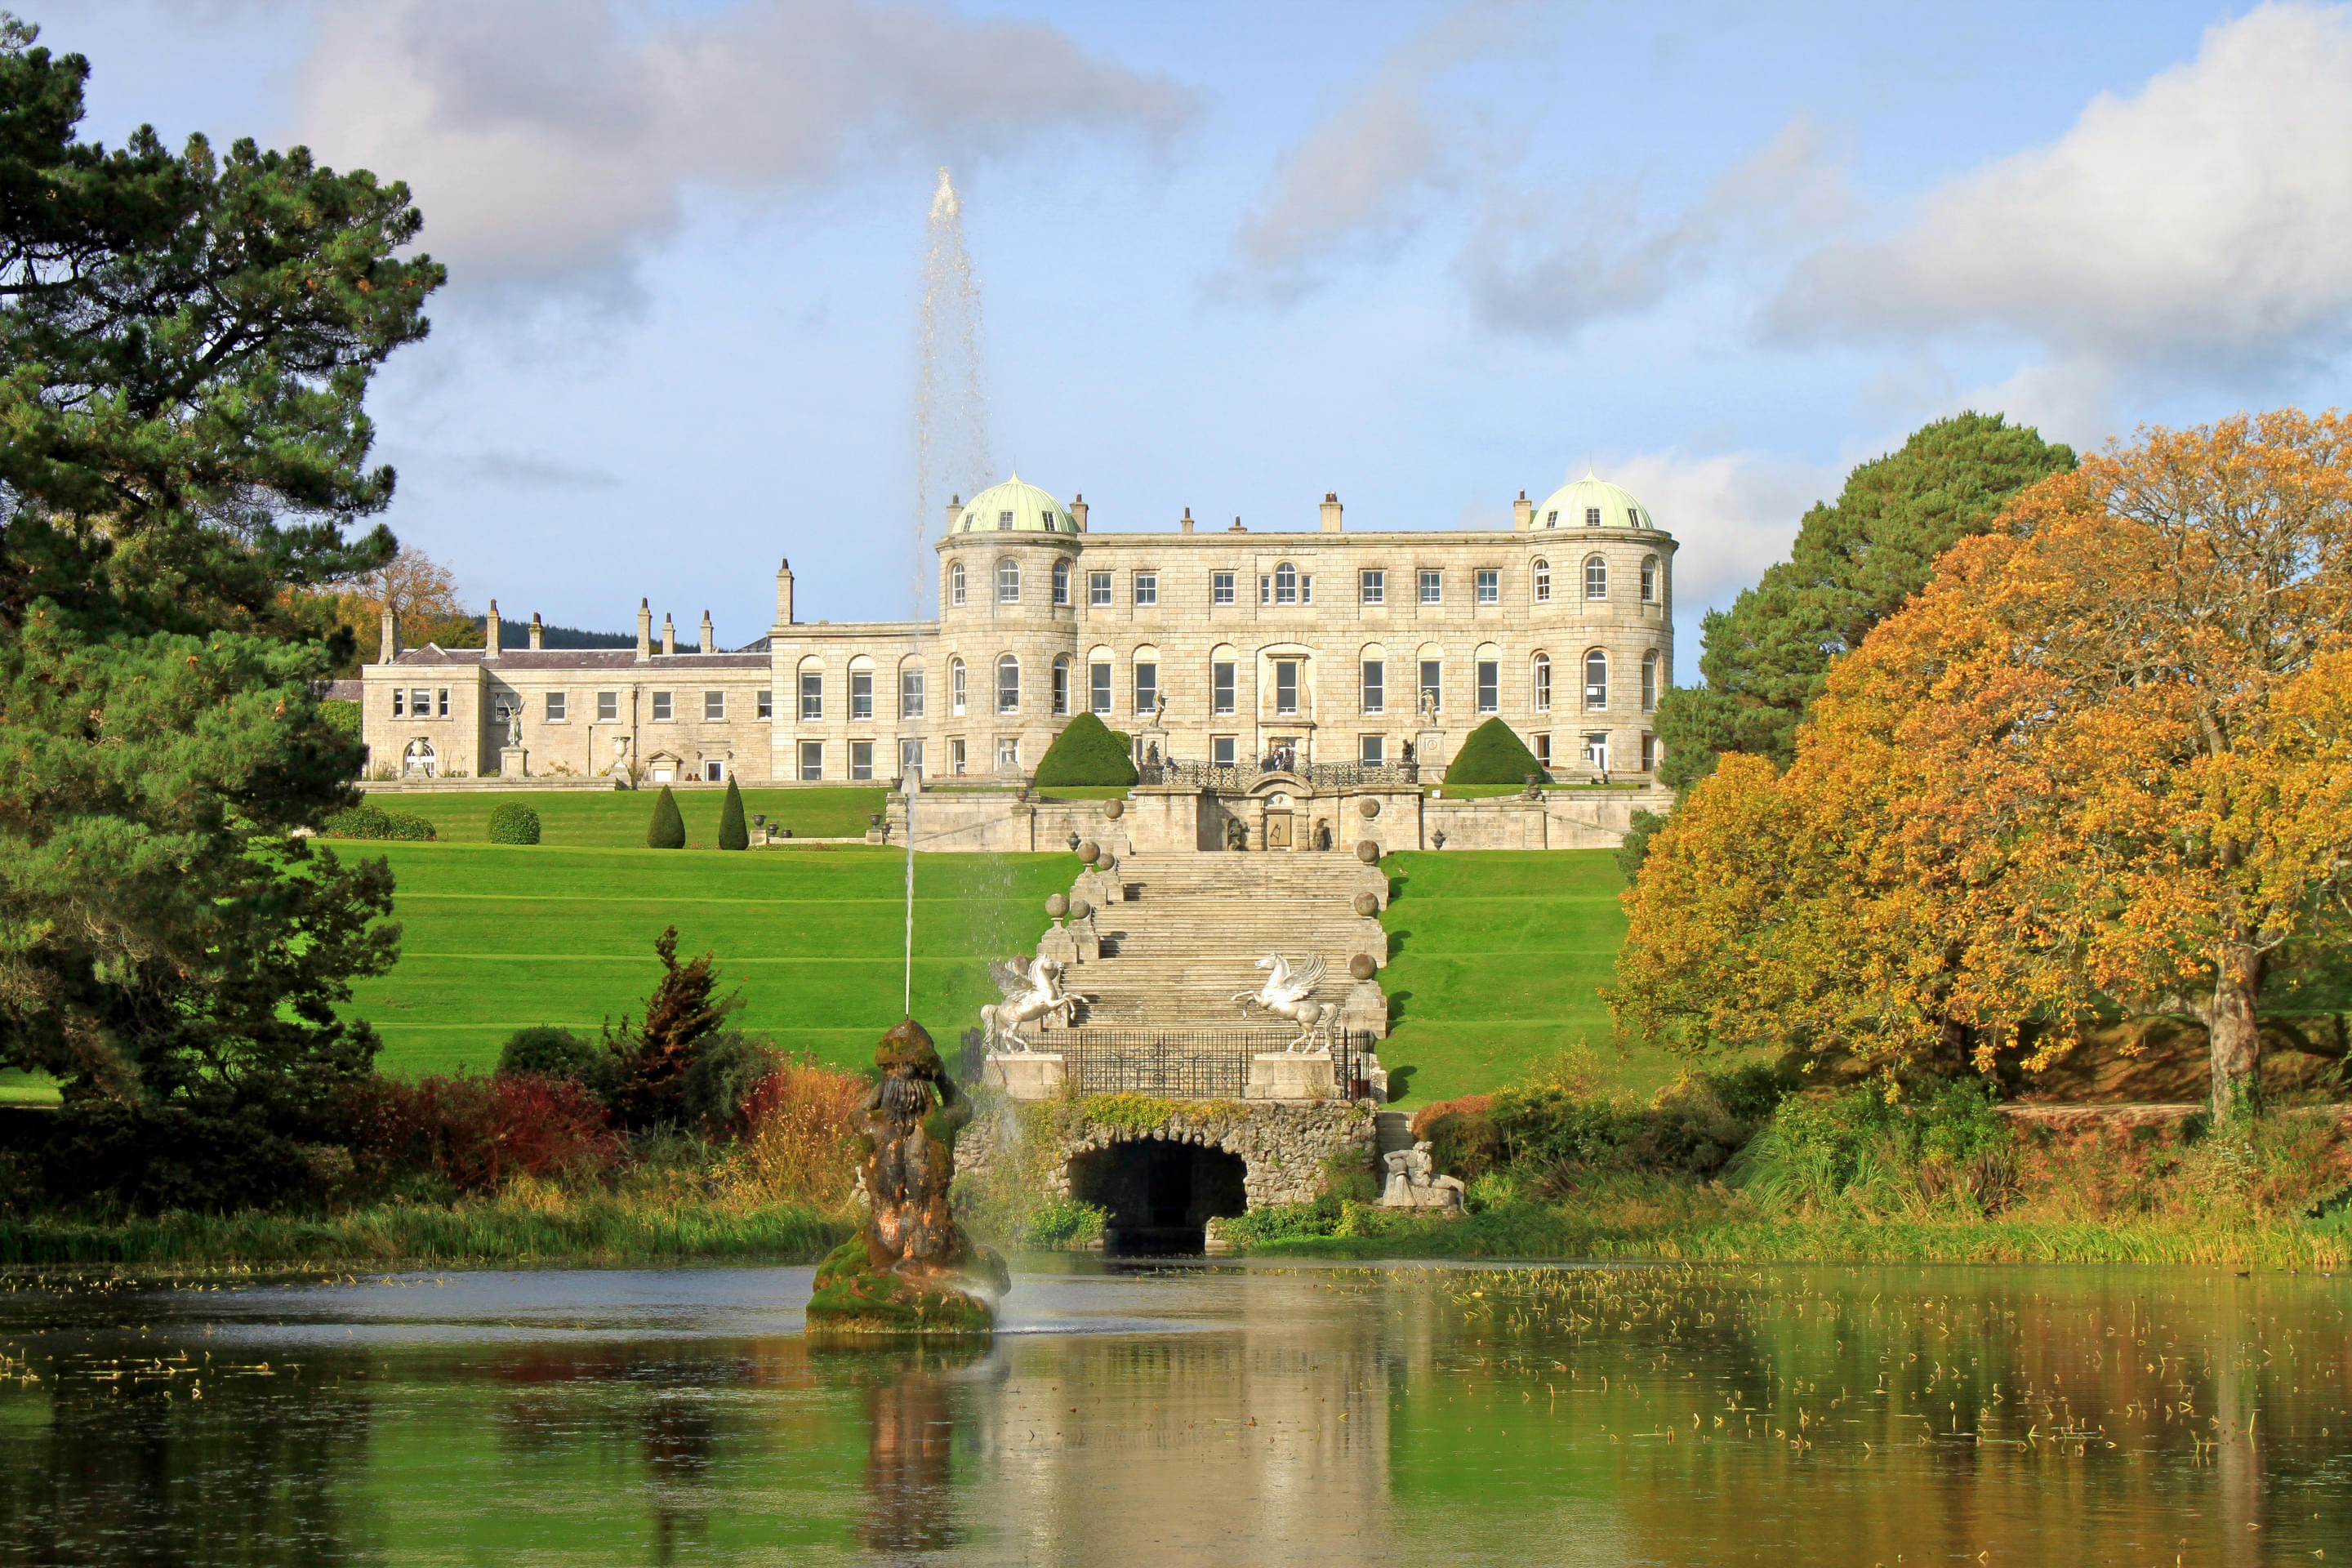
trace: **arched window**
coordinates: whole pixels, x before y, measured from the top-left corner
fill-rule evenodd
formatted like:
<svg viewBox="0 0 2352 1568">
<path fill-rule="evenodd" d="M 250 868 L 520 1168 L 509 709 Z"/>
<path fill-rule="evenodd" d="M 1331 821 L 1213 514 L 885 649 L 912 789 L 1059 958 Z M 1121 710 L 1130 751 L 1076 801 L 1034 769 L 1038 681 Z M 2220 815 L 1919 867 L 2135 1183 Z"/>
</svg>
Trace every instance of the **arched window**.
<svg viewBox="0 0 2352 1568">
<path fill-rule="evenodd" d="M 965 605 L 967 596 L 966 574 L 964 565 L 960 560 L 950 563 L 948 576 L 949 600 L 952 605 L 961 606 Z"/>
<path fill-rule="evenodd" d="M 1053 568 L 1052 589 L 1052 604 L 1056 606 L 1067 605 L 1070 602 L 1069 595 L 1071 565 L 1068 558 L 1056 559 Z"/>
<path fill-rule="evenodd" d="M 953 658 L 950 666 L 951 714 L 960 717 L 967 713 L 967 675 L 965 664 L 961 658 Z"/>
<path fill-rule="evenodd" d="M 1059 655 L 1054 659 L 1051 670 L 1051 713 L 1055 716 L 1067 715 L 1069 710 L 1071 660 L 1067 655 Z"/>
<path fill-rule="evenodd" d="M 1000 561 L 997 570 L 998 599 L 1000 603 L 1011 604 L 1019 602 L 1021 594 L 1020 565 L 1017 560 L 1007 558 Z"/>
<path fill-rule="evenodd" d="M 1285 562 L 1278 565 L 1274 574 L 1275 602 L 1279 605 L 1297 604 L 1298 595 L 1298 574 L 1291 563 Z"/>
<path fill-rule="evenodd" d="M 403 774 L 414 774 L 428 777 L 435 776 L 436 760 L 434 749 L 428 742 L 420 739 L 410 742 L 404 750 L 402 767 Z"/>
<path fill-rule="evenodd" d="M 1589 710 L 1605 710 L 1609 706 L 1609 681 L 1608 657 L 1604 650 L 1596 648 L 1589 651 L 1584 659 L 1585 683 L 1585 708 Z"/>
<path fill-rule="evenodd" d="M 1640 572 L 1640 598 L 1643 603 L 1656 603 L 1659 598 L 1659 584 L 1658 581 L 1659 561 L 1655 555 L 1646 555 L 1642 561 Z"/>
<path fill-rule="evenodd" d="M 1654 649 L 1644 655 L 1642 667 L 1642 707 L 1644 711 L 1654 710 L 1657 705 L 1661 661 L 1659 653 Z"/>
<path fill-rule="evenodd" d="M 1606 600 L 1609 595 L 1607 563 L 1601 555 L 1595 554 L 1587 558 L 1584 564 L 1585 597 L 1589 600 Z"/>
<path fill-rule="evenodd" d="M 1549 712 L 1551 706 L 1551 664 L 1548 654 L 1538 652 L 1532 661 L 1533 710 L 1538 712 Z"/>
<path fill-rule="evenodd" d="M 1551 573 L 1547 560 L 1539 558 L 1533 563 L 1533 596 L 1536 603 L 1549 603 L 1551 597 Z"/>
<path fill-rule="evenodd" d="M 1002 714 L 1018 713 L 1020 704 L 1020 683 L 1019 662 L 1013 655 L 1007 654 L 1001 657 L 996 664 L 997 685 L 997 711 Z"/>
</svg>

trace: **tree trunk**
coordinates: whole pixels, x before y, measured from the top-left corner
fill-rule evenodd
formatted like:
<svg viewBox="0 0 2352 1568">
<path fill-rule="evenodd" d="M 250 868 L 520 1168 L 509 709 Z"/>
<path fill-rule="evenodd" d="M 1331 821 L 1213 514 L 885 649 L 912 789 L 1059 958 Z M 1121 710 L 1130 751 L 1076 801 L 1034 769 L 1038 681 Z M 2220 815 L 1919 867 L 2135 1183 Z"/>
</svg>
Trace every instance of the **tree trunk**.
<svg viewBox="0 0 2352 1568">
<path fill-rule="evenodd" d="M 2257 1006 L 2263 976 L 2264 954 L 2249 944 L 2231 943 L 2225 946 L 2217 971 L 2214 993 L 2208 1020 L 2212 1111 L 2217 1122 L 2228 1120 L 2246 1099 L 2258 1092 L 2259 1043 Z"/>
</svg>

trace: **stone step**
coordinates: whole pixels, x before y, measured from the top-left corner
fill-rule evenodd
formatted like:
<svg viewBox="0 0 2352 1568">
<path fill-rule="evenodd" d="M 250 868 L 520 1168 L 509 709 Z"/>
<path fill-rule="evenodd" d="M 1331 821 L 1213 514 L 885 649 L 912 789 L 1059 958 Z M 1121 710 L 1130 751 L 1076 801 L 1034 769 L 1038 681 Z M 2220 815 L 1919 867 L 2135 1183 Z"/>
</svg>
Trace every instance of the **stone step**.
<svg viewBox="0 0 2352 1568">
<path fill-rule="evenodd" d="M 1410 1150 L 1415 1142 L 1410 1129 L 1411 1116 L 1407 1111 L 1384 1110 L 1376 1113 L 1376 1141 L 1374 1152 L 1376 1158 L 1393 1152 Z"/>
</svg>

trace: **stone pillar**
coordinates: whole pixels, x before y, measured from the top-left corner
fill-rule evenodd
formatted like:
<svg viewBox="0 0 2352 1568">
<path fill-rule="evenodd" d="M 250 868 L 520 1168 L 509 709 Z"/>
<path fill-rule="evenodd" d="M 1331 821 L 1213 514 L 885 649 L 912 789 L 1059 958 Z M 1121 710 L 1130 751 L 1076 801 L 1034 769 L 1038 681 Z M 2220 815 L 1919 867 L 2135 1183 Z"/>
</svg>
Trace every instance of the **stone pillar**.
<svg viewBox="0 0 2352 1568">
<path fill-rule="evenodd" d="M 388 664 L 395 661 L 400 651 L 398 618 L 396 613 L 387 605 L 380 614 L 380 642 L 376 663 Z"/>
<path fill-rule="evenodd" d="M 500 655 L 501 622 L 498 601 L 494 597 L 490 601 L 486 619 L 485 640 L 485 662 L 495 662 Z"/>
</svg>

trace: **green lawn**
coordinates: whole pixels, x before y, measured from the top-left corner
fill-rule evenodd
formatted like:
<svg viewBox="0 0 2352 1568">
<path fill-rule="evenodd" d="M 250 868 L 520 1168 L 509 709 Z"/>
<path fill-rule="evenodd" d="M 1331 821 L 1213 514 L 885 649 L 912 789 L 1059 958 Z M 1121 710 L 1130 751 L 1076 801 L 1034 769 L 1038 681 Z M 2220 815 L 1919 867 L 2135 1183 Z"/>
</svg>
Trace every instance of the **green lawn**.
<svg viewBox="0 0 2352 1568">
<path fill-rule="evenodd" d="M 1391 933 L 1391 961 L 1381 978 L 1391 1002 L 1391 1037 L 1380 1049 L 1403 1105 L 1415 1105 L 1501 1087 L 1529 1059 L 1587 1041 L 1622 1089 L 1644 1095 L 1675 1077 L 1678 1064 L 1659 1051 L 1616 1052 L 1610 1018 L 1595 990 L 1609 982 L 1627 923 L 1616 899 L 1624 885 L 1612 850 L 1398 853 L 1382 860 L 1394 891 L 1382 922 Z"/>
<path fill-rule="evenodd" d="M 540 815 L 544 847 L 621 848 L 643 847 L 658 789 L 635 791 L 454 792 L 447 794 L 379 794 L 372 802 L 388 810 L 423 816 L 434 822 L 444 842 L 486 843 L 488 815 L 500 803 L 517 800 Z M 883 810 L 886 790 L 877 786 L 862 788 L 743 789 L 746 821 L 761 812 L 803 838 L 863 837 L 869 815 Z M 689 847 L 715 847 L 724 786 L 696 785 L 673 792 L 685 819 Z"/>
<path fill-rule="evenodd" d="M 516 1027 L 548 1023 L 588 1031 L 638 1007 L 659 970 L 651 944 L 667 923 L 678 925 L 682 955 L 713 950 L 730 984 L 740 983 L 747 1005 L 738 1022 L 841 1065 L 870 1066 L 873 1041 L 901 1016 L 904 855 L 896 849 L 855 847 L 732 853 L 436 842 L 347 845 L 342 852 L 384 853 L 397 876 L 395 916 L 404 927 L 401 961 L 390 975 L 358 985 L 350 1014 L 371 1020 L 383 1038 L 383 1068 L 399 1077 L 494 1065 L 499 1045 Z M 1074 856 L 918 856 L 914 1012 L 950 1052 L 983 1003 L 995 1000 L 983 959 L 1033 950 L 1048 892 L 1066 889 L 1079 868 Z"/>
</svg>

